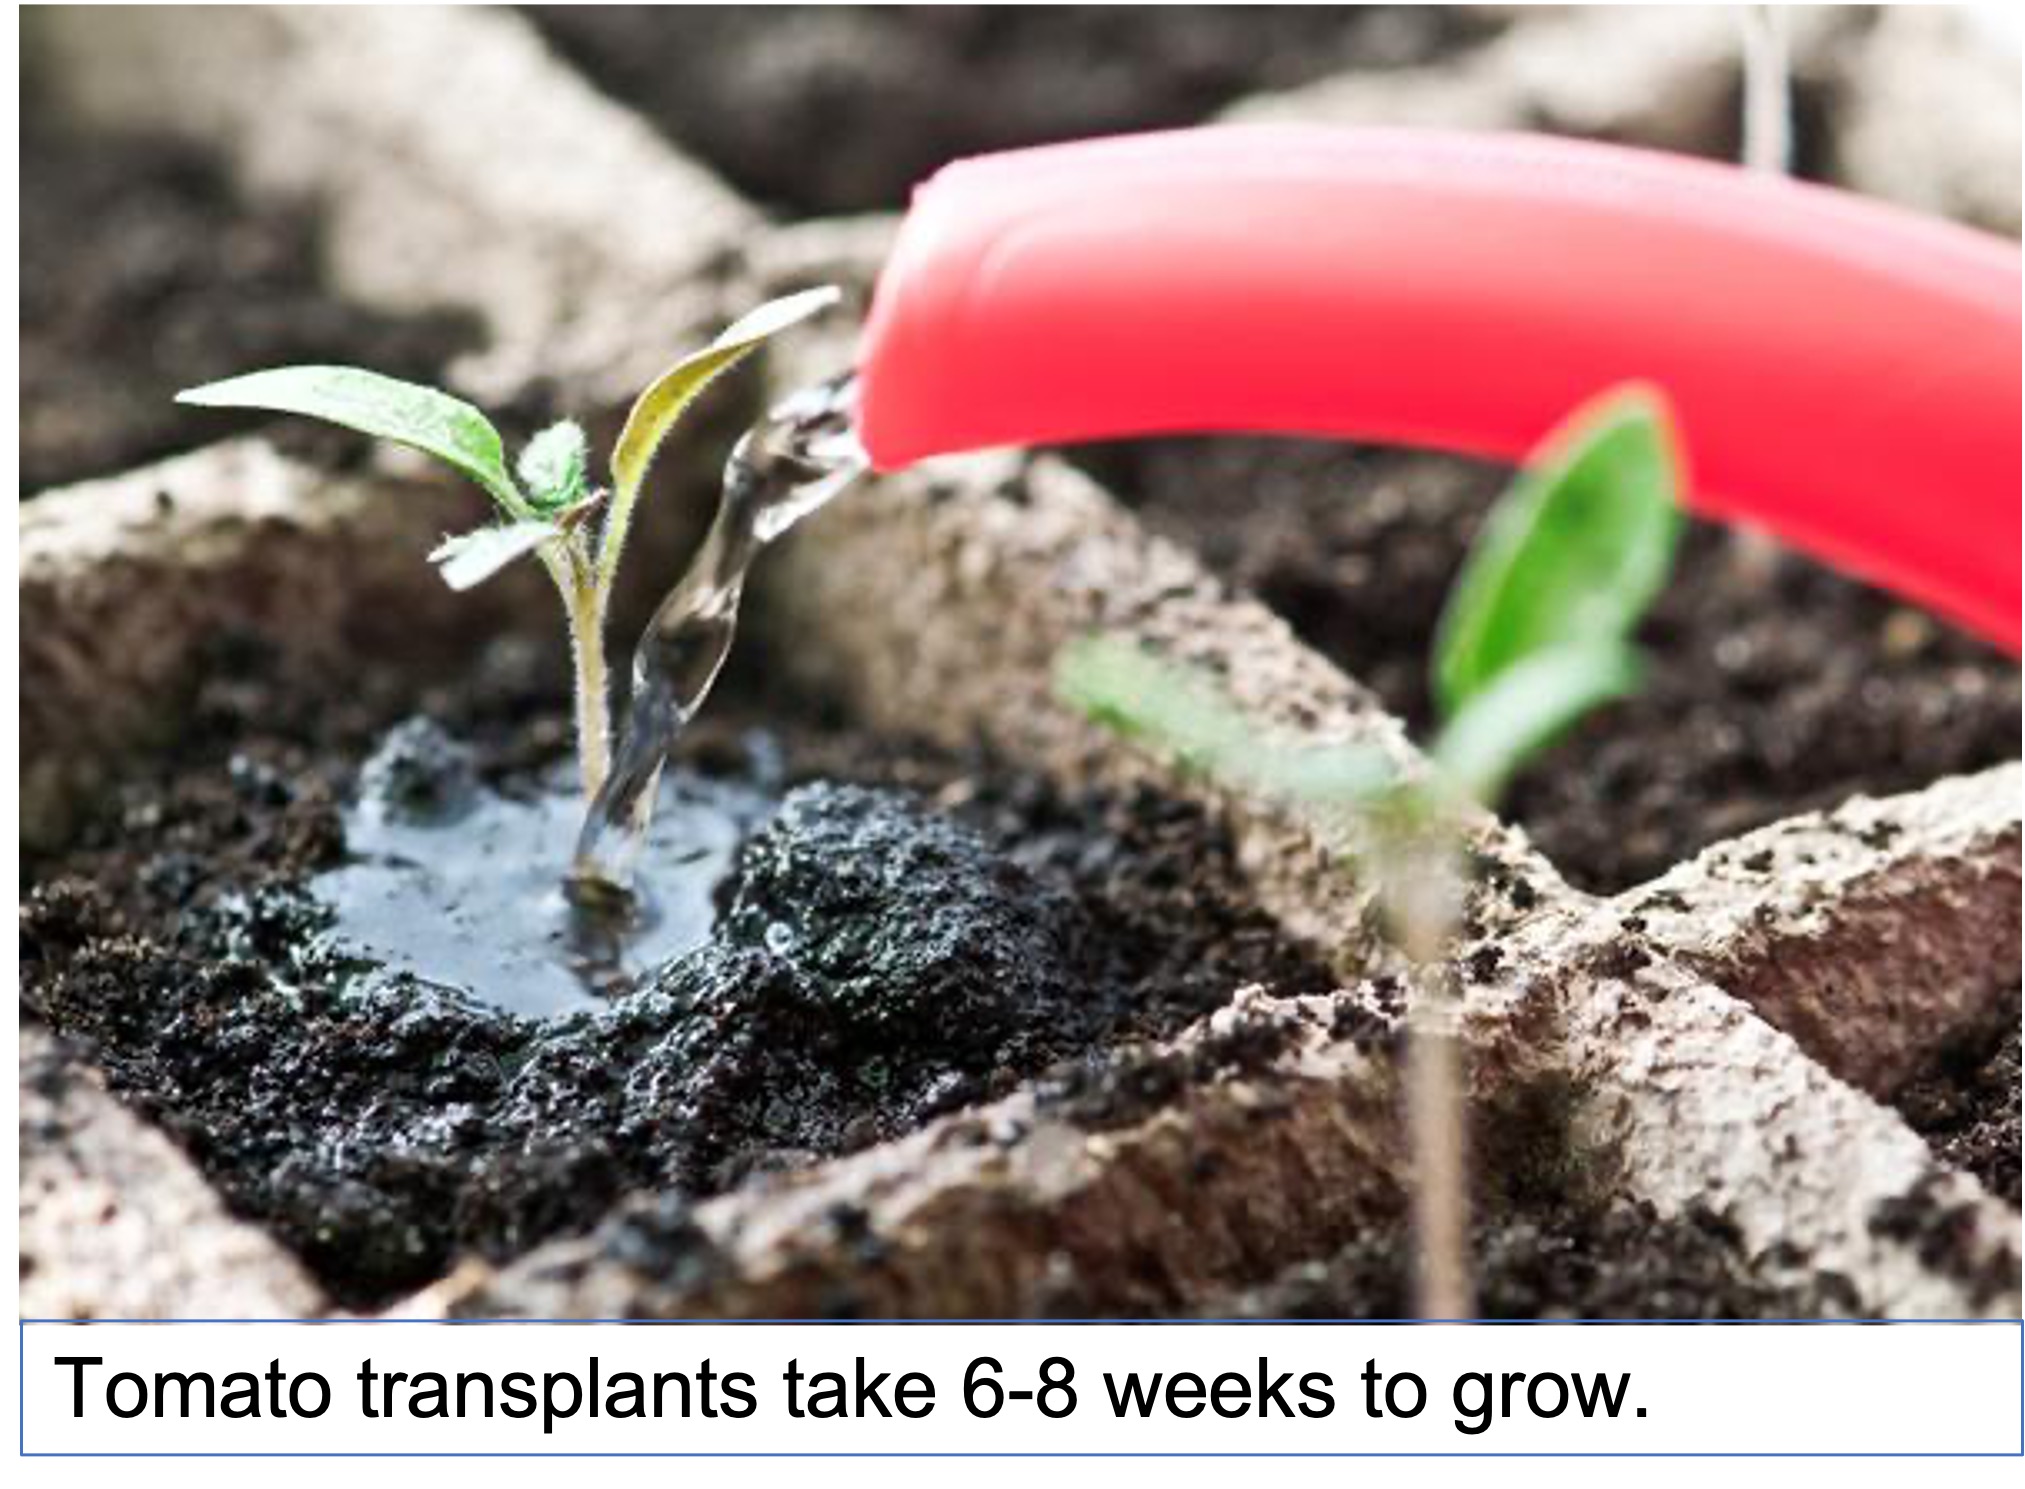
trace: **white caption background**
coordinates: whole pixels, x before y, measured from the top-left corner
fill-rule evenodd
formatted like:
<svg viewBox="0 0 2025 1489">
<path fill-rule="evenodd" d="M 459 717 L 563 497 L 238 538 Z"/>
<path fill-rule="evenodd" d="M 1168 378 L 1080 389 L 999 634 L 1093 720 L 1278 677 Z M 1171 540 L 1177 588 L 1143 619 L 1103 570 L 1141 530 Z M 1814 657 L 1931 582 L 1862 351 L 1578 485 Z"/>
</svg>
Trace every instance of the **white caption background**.
<svg viewBox="0 0 2025 1489">
<path fill-rule="evenodd" d="M 23 1450 L 29 1453 L 223 1453 L 994 1453 L 1648 1452 L 2018 1453 L 2021 1448 L 2021 1330 L 2017 1324 L 1384 1326 L 1380 1325 L 674 1325 L 333 1323 L 23 1324 Z M 369 1418 L 362 1409 L 358 1368 L 451 1376 L 460 1372 L 525 1373 L 538 1401 L 550 1372 L 586 1379 L 596 1355 L 605 1396 L 618 1372 L 745 1372 L 758 1406 L 748 1417 L 680 1415 L 673 1386 L 662 1418 L 591 1416 L 586 1404 L 544 1429 L 543 1417 Z M 130 1409 L 159 1372 L 260 1375 L 261 1418 L 119 1417 L 107 1408 L 107 1383 L 120 1371 L 142 1377 L 115 1387 L 117 1403 Z M 1262 1358 L 1295 1415 L 1221 1417 L 1207 1405 L 1193 1418 L 1170 1414 L 1164 1396 L 1148 1416 L 1116 1416 L 1104 1376 L 1197 1374 L 1208 1387 L 1225 1374 L 1224 1401 L 1257 1400 Z M 855 1383 L 861 1356 L 866 1377 L 886 1373 L 882 1397 L 894 1415 L 822 1419 L 791 1416 L 783 1373 L 793 1359 L 806 1377 L 830 1370 Z M 965 1372 L 983 1355 L 999 1362 L 974 1372 L 980 1406 L 1003 1391 L 1041 1391 L 1044 1362 L 1058 1356 L 1073 1365 L 1074 1409 L 1052 1418 L 1032 1400 L 1006 1398 L 996 1416 L 977 1417 L 965 1405 Z M 270 1361 L 292 1376 L 315 1370 L 330 1383 L 330 1409 L 315 1418 L 266 1416 Z M 1426 1387 L 1418 1415 L 1366 1415 L 1366 1361 L 1390 1380 L 1412 1371 Z M 1613 1391 L 1626 1373 L 1617 1415 L 1582 1415 L 1572 1383 L 1602 1374 Z M 933 1411 L 911 1421 L 895 1411 L 898 1377 L 909 1371 L 934 1382 Z M 1302 1376 L 1327 1374 L 1334 1407 L 1327 1417 L 1300 1416 Z M 54 1363 L 62 1356 L 103 1358 L 83 1371 L 83 1411 L 74 1413 L 75 1369 Z M 1392 1402 L 1410 1407 L 1416 1392 L 1398 1379 Z M 558 1383 L 558 1407 L 575 1393 Z"/>
</svg>

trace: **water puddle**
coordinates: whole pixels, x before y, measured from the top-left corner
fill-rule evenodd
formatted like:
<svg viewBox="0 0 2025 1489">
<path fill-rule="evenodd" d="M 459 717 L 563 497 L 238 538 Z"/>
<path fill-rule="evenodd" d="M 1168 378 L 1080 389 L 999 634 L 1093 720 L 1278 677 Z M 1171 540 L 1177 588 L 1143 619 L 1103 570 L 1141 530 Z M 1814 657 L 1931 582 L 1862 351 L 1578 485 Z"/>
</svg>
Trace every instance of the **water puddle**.
<svg viewBox="0 0 2025 1489">
<path fill-rule="evenodd" d="M 708 940 L 715 918 L 714 895 L 742 842 L 772 812 L 776 797 L 756 785 L 669 770 L 656 782 L 656 808 L 637 849 L 634 880 L 622 913 L 586 916 L 565 896 L 560 858 L 582 806 L 572 773 L 560 772 L 538 796 L 505 796 L 474 780 L 461 750 L 427 722 L 414 721 L 395 731 L 363 771 L 360 799 L 345 821 L 352 862 L 316 878 L 310 889 L 335 912 L 334 949 L 516 1014 L 540 1018 L 594 1007 L 633 988 L 642 976 Z"/>
</svg>

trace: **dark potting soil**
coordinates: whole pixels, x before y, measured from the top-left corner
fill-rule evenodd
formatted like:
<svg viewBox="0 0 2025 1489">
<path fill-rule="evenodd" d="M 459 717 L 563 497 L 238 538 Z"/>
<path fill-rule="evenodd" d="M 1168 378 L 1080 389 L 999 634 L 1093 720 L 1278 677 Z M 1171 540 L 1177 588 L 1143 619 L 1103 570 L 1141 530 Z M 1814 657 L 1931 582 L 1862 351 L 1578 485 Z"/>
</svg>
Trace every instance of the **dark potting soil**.
<svg viewBox="0 0 2025 1489">
<path fill-rule="evenodd" d="M 255 368 L 291 362 L 355 363 L 400 376 L 429 380 L 475 337 L 475 328 L 458 316 L 390 317 L 345 303 L 322 284 L 316 216 L 311 210 L 251 209 L 239 200 L 215 162 L 187 147 L 160 139 L 79 134 L 39 123 L 30 108 L 21 153 L 21 484 L 25 493 L 113 472 L 244 428 L 256 418 L 180 408 L 171 401 L 180 388 Z M 304 433 L 296 420 L 290 444 L 325 456 L 357 451 L 359 442 Z"/>
<path fill-rule="evenodd" d="M 663 12 L 641 7 L 534 6 L 530 14 L 557 50 L 752 197 L 803 213 L 900 208 L 915 183 L 949 160 L 972 153 L 1099 134 L 1193 123 L 1244 94 L 1293 86 L 1344 70 L 1415 65 L 1490 35 L 1500 23 L 1487 13 L 1409 6 L 1300 7 L 722 6 Z"/>
<path fill-rule="evenodd" d="M 1974 1174 L 1990 1192 L 2018 1205 L 2021 1199 L 2020 1136 L 2021 1102 L 2020 1007 L 2016 988 L 1996 1027 L 1965 1038 L 1943 1053 L 1934 1070 L 1900 1090 L 1893 1102 L 1911 1126 L 1927 1140 L 1939 1162 Z"/>
<path fill-rule="evenodd" d="M 1682 543 L 1675 576 L 1641 633 L 1650 664 L 1643 692 L 1594 715 L 1515 779 L 1503 808 L 1578 886 L 1612 892 L 1646 881 L 1712 843 L 1796 812 L 1833 806 L 1855 793 L 1888 794 L 2018 757 L 2021 714 L 2020 672 L 2016 661 L 1865 586 L 1788 552 L 1763 577 L 1749 569 L 1729 532 L 1696 522 Z M 1223 577 L 1260 595 L 1308 641 L 1365 683 L 1425 739 L 1433 723 L 1425 675 L 1439 612 L 1471 536 L 1506 479 L 1497 467 L 1453 458 L 1302 441 L 1189 439 L 1092 446 L 1076 455 L 1158 530 L 1189 544 Z"/>
<path fill-rule="evenodd" d="M 1312 993 L 1333 980 L 1237 900 L 1230 850 L 1213 823 L 1156 795 L 1063 799 L 1045 781 L 805 719 L 783 742 L 753 739 L 731 698 L 686 742 L 684 768 L 785 793 L 718 889 L 715 927 L 624 995 L 563 1018 L 520 1017 L 404 970 L 371 966 L 337 936 L 314 879 L 347 861 L 345 810 L 383 704 L 370 681 L 319 714 L 304 686 L 255 677 L 244 659 L 202 702 L 191 752 L 127 791 L 74 853 L 33 866 L 22 918 L 23 1006 L 104 1069 L 113 1089 L 182 1142 L 237 1211 L 268 1224 L 347 1305 L 374 1305 L 440 1275 L 460 1253 L 504 1260 L 553 1235 L 588 1230 L 629 1191 L 681 1191 L 696 1197 L 888 1137 L 1113 1041 L 1167 1035 L 1251 981 Z M 475 748 L 475 776 L 490 789 L 532 793 L 538 743 L 563 734 L 533 673 L 508 665 L 475 669 L 490 688 L 437 693 L 429 706 Z M 402 771 L 374 775 L 404 801 L 440 805 L 441 793 L 411 767 L 457 753 L 417 750 L 409 739 Z"/>
</svg>

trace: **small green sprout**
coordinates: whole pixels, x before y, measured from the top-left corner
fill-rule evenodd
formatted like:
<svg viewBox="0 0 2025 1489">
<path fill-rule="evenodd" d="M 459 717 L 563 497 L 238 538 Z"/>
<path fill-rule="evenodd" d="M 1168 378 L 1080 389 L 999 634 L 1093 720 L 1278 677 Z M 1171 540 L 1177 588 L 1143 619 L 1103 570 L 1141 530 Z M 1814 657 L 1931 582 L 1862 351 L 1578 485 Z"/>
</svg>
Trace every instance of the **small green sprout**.
<svg viewBox="0 0 2025 1489">
<path fill-rule="evenodd" d="M 1669 574 L 1680 525 L 1674 444 L 1665 410 L 1655 393 L 1633 385 L 1589 403 L 1555 433 L 1495 507 L 1461 569 L 1439 626 L 1432 671 L 1443 722 L 1429 750 L 1443 784 L 1490 804 L 1520 767 L 1592 709 L 1635 690 L 1641 670 L 1631 636 Z M 1140 740 L 1234 789 L 1306 803 L 1374 802 L 1399 788 L 1387 759 L 1373 747 L 1293 744 L 1266 739 L 1205 675 L 1108 636 L 1072 642 L 1057 662 L 1056 686 L 1065 701 L 1122 736 Z"/>
<path fill-rule="evenodd" d="M 197 406 L 243 408 L 304 415 L 413 448 L 434 457 L 477 484 L 492 500 L 502 521 L 445 539 L 429 556 L 450 588 L 461 591 L 482 583 L 516 560 L 531 555 L 542 564 L 561 596 L 571 636 L 579 765 L 586 797 L 594 797 L 609 767 L 611 731 L 604 640 L 608 607 L 634 510 L 653 460 L 668 433 L 709 384 L 771 337 L 838 301 L 835 288 L 819 288 L 770 301 L 739 319 L 709 345 L 677 361 L 637 398 L 611 454 L 609 491 L 592 485 L 586 432 L 575 422 L 560 421 L 532 436 L 509 474 L 501 435 L 481 411 L 448 394 L 362 369 L 330 366 L 292 366 L 250 373 L 181 392 L 176 401 Z"/>
</svg>

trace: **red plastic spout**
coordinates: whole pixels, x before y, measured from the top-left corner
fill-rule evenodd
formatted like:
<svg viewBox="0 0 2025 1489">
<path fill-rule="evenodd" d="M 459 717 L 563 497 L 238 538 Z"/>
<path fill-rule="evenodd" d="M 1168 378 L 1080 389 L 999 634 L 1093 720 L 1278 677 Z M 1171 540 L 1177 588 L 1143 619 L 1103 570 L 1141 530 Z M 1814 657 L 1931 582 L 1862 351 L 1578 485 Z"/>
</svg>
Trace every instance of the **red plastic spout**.
<svg viewBox="0 0 2025 1489">
<path fill-rule="evenodd" d="M 2016 652 L 2020 637 L 2021 256 L 2009 242 L 1834 191 L 1687 158 L 1539 137 L 1237 126 L 1095 141 L 982 157 L 950 166 L 920 188 L 876 297 L 860 365 L 862 438 L 881 469 L 964 449 L 1179 431 L 1306 434 L 1425 445 L 1516 461 L 1583 399 L 1628 378 L 1657 384 L 1672 399 L 1690 464 L 1696 511 L 1764 526 L 1798 548 L 1923 603 Z"/>
</svg>

